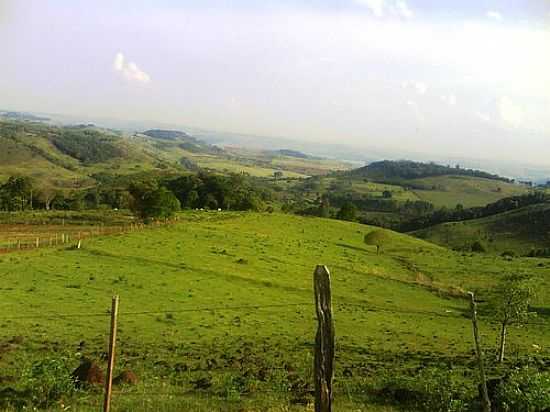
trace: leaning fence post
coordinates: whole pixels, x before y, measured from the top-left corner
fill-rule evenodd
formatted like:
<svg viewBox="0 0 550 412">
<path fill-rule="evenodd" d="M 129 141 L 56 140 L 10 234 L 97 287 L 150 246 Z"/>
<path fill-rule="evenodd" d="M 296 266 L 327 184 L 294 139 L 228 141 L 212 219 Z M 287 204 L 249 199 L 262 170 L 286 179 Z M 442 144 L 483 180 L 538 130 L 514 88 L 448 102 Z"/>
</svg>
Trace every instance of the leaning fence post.
<svg viewBox="0 0 550 412">
<path fill-rule="evenodd" d="M 483 358 L 480 345 L 479 338 L 479 334 L 477 322 L 477 310 L 473 292 L 467 292 L 470 297 L 470 305 L 474 339 L 477 358 L 480 376 L 480 382 L 482 393 L 482 406 L 484 412 L 491 412 L 491 404 L 488 393 L 486 381 L 486 377 L 483 362 Z"/>
<path fill-rule="evenodd" d="M 315 398 L 315 412 L 332 412 L 332 393 L 334 350 L 334 338 L 335 340 L 334 325 L 332 315 L 331 288 L 330 273 L 326 266 L 317 265 L 314 274 L 314 290 L 318 327 L 316 336 L 314 360 Z"/>
<path fill-rule="evenodd" d="M 105 382 L 105 388 L 104 405 L 103 412 L 109 412 L 110 410 L 111 398 L 112 390 L 113 370 L 114 366 L 116 349 L 116 344 L 117 324 L 118 312 L 119 296 L 117 295 L 112 297 L 111 320 L 110 338 L 109 347 L 108 364 L 106 381 Z"/>
</svg>

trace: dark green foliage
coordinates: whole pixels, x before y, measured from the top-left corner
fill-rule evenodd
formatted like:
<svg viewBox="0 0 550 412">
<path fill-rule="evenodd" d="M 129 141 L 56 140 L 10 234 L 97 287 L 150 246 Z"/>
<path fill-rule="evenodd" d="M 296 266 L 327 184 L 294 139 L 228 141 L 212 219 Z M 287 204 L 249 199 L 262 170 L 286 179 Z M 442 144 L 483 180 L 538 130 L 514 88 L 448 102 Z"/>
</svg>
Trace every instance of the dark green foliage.
<svg viewBox="0 0 550 412">
<path fill-rule="evenodd" d="M 471 246 L 471 250 L 472 252 L 481 253 L 485 253 L 487 250 L 485 246 L 481 241 L 477 240 L 478 241 L 474 241 Z"/>
<path fill-rule="evenodd" d="M 71 376 L 71 372 L 68 367 L 68 359 L 62 358 L 47 358 L 37 361 L 24 370 L 22 380 L 25 392 L 33 405 L 43 408 L 47 407 L 64 397 L 75 394 L 75 386 Z"/>
<path fill-rule="evenodd" d="M 205 173 L 202 172 L 195 175 L 183 176 L 165 181 L 165 186 L 173 192 L 185 208 L 204 208 L 215 209 L 220 208 L 226 210 L 262 210 L 264 201 L 269 200 L 270 196 L 269 192 L 257 190 L 248 179 L 241 175 L 224 176 Z"/>
<path fill-rule="evenodd" d="M 408 410 L 431 412 L 465 412 L 470 410 L 469 405 L 472 395 L 472 388 L 467 388 L 458 373 L 440 368 L 431 367 L 423 370 L 414 376 L 400 375 L 389 375 L 384 377 L 381 389 L 378 390 L 378 396 L 387 401 L 404 407 Z"/>
<path fill-rule="evenodd" d="M 351 221 L 355 221 L 357 218 L 357 207 L 351 202 L 347 202 L 342 205 L 336 216 L 337 219 L 342 220 Z"/>
<path fill-rule="evenodd" d="M 431 203 L 424 201 L 412 201 L 408 200 L 404 202 L 400 202 L 387 197 L 383 199 L 375 199 L 365 194 L 346 192 L 348 193 L 331 193 L 327 195 L 332 206 L 341 207 L 344 203 L 351 202 L 361 211 L 392 212 L 411 217 L 422 216 L 433 211 L 434 207 Z"/>
<path fill-rule="evenodd" d="M 179 163 L 186 169 L 192 171 L 197 171 L 200 169 L 198 165 L 192 160 L 188 158 L 184 157 L 182 157 Z"/>
<path fill-rule="evenodd" d="M 532 249 L 527 255 L 527 257 L 541 257 L 546 258 L 550 257 L 550 248 L 544 248 L 540 249 Z"/>
<path fill-rule="evenodd" d="M 132 184 L 129 189 L 133 199 L 131 206 L 132 210 L 139 216 L 144 219 L 155 218 L 168 218 L 173 216 L 176 212 L 180 210 L 181 206 L 179 201 L 175 195 L 165 187 L 159 187 L 156 181 L 143 181 Z"/>
<path fill-rule="evenodd" d="M 505 198 L 489 204 L 483 207 L 463 208 L 458 207 L 453 210 L 442 208 L 430 214 L 423 215 L 423 216 L 406 221 L 401 224 L 399 230 L 406 232 L 417 230 L 446 222 L 453 222 L 471 220 L 495 215 L 506 212 L 533 205 L 547 203 L 550 199 L 544 192 L 538 191 L 523 195 Z M 550 215 L 540 217 L 550 224 Z"/>
<path fill-rule="evenodd" d="M 97 163 L 107 161 L 111 159 L 124 156 L 124 152 L 116 143 L 115 138 L 109 137 L 97 131 L 84 129 L 65 129 L 59 134 L 54 135 L 51 139 L 52 143 L 61 151 L 85 163 Z"/>
<path fill-rule="evenodd" d="M 0 210 L 11 211 L 22 211 L 32 207 L 33 186 L 31 178 L 19 176 L 11 176 L 5 184 L 0 185 Z"/>
<path fill-rule="evenodd" d="M 513 370 L 507 378 L 503 380 L 497 389 L 496 399 L 492 402 L 504 412 L 536 412 L 550 409 L 550 375 L 526 367 Z"/>
<path fill-rule="evenodd" d="M 497 180 L 505 182 L 511 182 L 511 180 L 482 171 L 440 165 L 435 163 L 424 163 L 404 160 L 396 161 L 383 160 L 385 161 L 374 162 L 364 167 L 348 172 L 353 176 L 361 176 L 384 180 L 401 179 L 413 179 L 426 177 L 450 175 L 461 176 L 469 176 Z"/>
</svg>

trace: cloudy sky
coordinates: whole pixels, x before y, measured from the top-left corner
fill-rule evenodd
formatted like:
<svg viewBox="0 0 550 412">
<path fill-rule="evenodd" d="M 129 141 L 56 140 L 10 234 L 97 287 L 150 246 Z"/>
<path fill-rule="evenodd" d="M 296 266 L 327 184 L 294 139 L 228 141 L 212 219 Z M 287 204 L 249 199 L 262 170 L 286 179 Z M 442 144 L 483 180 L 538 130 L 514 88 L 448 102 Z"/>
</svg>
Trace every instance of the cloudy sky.
<svg viewBox="0 0 550 412">
<path fill-rule="evenodd" d="M 293 138 L 297 140 L 345 143 L 360 147 L 498 159 L 513 159 L 550 165 L 550 0 L 472 0 L 450 1 L 422 0 L 162 0 L 148 1 L 0 0 L 0 109 L 9 109 L 166 122 L 218 130 Z"/>
</svg>

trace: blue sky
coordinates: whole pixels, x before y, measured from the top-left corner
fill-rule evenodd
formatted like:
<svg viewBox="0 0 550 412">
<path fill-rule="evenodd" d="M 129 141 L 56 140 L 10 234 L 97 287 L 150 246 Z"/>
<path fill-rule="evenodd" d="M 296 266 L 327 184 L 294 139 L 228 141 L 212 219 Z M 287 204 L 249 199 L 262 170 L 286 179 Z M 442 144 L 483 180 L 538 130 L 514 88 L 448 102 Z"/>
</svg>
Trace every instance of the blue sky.
<svg viewBox="0 0 550 412">
<path fill-rule="evenodd" d="M 363 148 L 525 161 L 550 165 L 548 142 L 550 129 L 550 1 L 458 1 L 454 2 L 401 0 L 229 1 L 61 1 L 0 0 L 0 108 L 166 122 L 218 130 L 284 137 L 313 142 L 339 142 Z"/>
</svg>

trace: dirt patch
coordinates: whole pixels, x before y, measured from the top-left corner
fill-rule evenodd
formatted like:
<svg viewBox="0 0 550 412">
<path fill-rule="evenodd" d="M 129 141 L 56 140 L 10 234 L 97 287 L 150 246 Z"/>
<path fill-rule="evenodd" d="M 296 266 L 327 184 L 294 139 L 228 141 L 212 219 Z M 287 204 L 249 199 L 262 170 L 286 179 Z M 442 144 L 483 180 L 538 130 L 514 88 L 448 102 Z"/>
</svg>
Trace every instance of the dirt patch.
<svg viewBox="0 0 550 412">
<path fill-rule="evenodd" d="M 81 363 L 72 373 L 72 377 L 75 382 L 76 386 L 89 385 L 102 385 L 104 382 L 104 374 L 100 367 L 96 363 L 88 359 L 84 359 Z"/>
<path fill-rule="evenodd" d="M 135 373 L 130 370 L 125 370 L 119 374 L 112 382 L 116 385 L 135 385 L 138 383 L 138 379 Z"/>
</svg>

